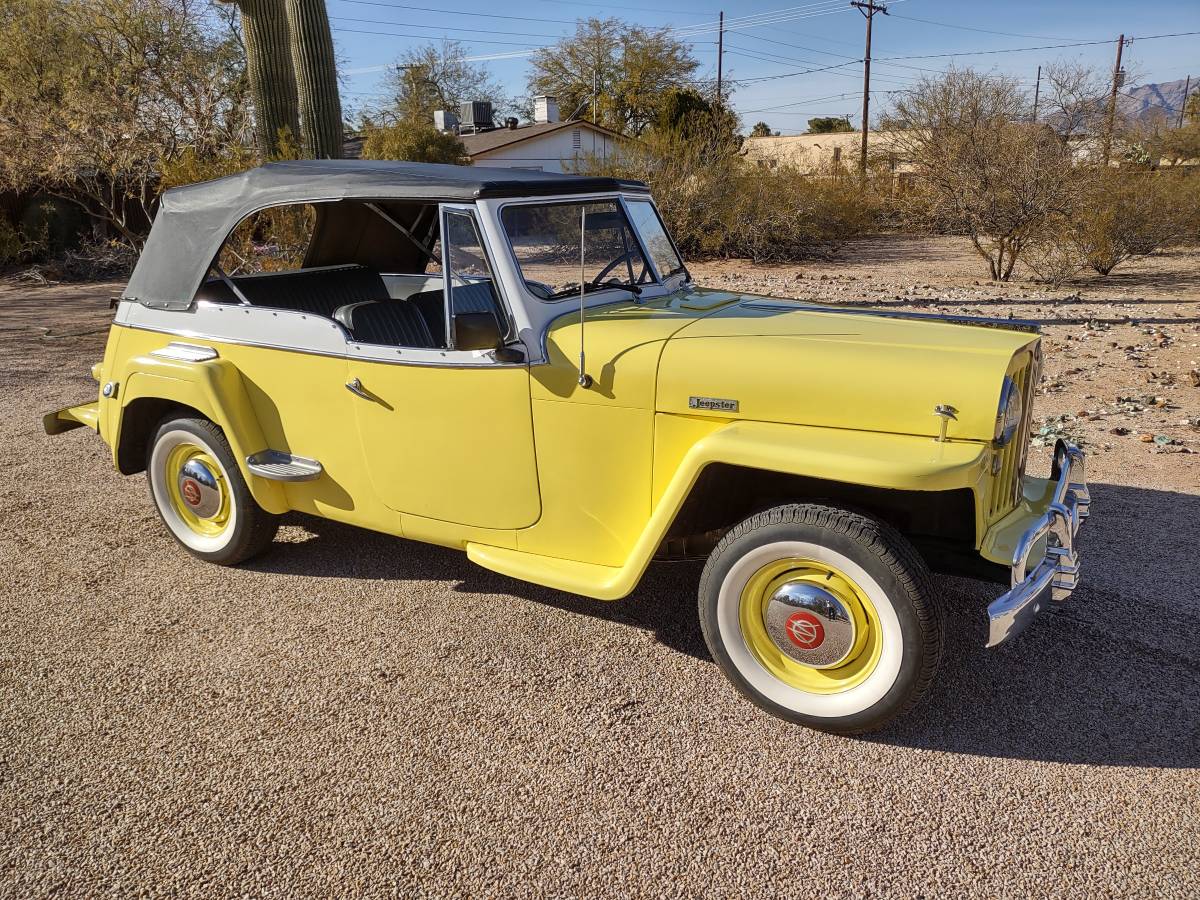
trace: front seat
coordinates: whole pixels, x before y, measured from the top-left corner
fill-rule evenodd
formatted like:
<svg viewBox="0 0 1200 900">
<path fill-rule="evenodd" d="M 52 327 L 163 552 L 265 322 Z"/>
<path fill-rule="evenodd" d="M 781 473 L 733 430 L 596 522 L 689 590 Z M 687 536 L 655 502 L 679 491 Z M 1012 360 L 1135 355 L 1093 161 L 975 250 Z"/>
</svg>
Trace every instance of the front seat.
<svg viewBox="0 0 1200 900">
<path fill-rule="evenodd" d="M 386 301 L 366 301 L 345 305 L 335 311 L 334 318 L 347 328 L 355 342 L 419 348 L 433 348 L 437 346 L 424 318 L 414 305 L 405 301 L 390 300 Z"/>
</svg>

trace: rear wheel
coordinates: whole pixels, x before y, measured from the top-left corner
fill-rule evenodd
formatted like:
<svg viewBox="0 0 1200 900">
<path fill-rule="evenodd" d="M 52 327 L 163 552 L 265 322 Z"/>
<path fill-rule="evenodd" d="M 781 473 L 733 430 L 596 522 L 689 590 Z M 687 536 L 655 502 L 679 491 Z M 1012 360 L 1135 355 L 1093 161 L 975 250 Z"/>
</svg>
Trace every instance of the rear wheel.
<svg viewBox="0 0 1200 900">
<path fill-rule="evenodd" d="M 776 507 L 746 519 L 725 536 L 709 558 L 701 582 L 699 601 L 702 629 L 713 658 L 740 691 L 759 706 L 784 719 L 833 733 L 854 734 L 879 729 L 918 702 L 933 680 L 942 648 L 942 620 L 931 590 L 928 570 L 907 540 L 887 524 L 844 509 L 809 504 Z"/>
<path fill-rule="evenodd" d="M 236 463 L 232 450 L 220 429 L 208 420 L 191 417 L 170 417 L 160 423 L 148 449 L 147 472 L 151 495 L 162 519 L 173 536 L 191 553 L 201 559 L 223 565 L 235 565 L 263 552 L 272 542 L 278 526 L 278 517 L 267 512 L 257 505 Z"/>
</svg>

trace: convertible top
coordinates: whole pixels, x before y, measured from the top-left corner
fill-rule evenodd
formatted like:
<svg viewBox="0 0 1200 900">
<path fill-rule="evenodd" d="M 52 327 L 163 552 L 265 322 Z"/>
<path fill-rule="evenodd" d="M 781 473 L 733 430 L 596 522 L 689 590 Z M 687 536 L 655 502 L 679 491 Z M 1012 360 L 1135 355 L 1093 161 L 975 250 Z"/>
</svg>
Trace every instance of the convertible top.
<svg viewBox="0 0 1200 900">
<path fill-rule="evenodd" d="M 576 176 L 514 169 L 366 160 L 307 160 L 270 163 L 232 176 L 169 190 L 164 193 L 147 242 L 122 296 L 158 308 L 186 309 L 229 233 L 246 216 L 258 210 L 279 205 L 342 200 L 413 201 L 420 203 L 625 191 L 649 192 L 644 182 L 604 177 Z"/>
</svg>

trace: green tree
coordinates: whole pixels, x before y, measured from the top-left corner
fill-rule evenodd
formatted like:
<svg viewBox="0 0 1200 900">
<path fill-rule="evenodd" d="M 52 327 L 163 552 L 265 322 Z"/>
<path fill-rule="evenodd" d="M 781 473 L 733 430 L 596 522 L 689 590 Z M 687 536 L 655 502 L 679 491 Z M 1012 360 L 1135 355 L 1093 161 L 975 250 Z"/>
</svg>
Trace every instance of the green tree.
<svg viewBox="0 0 1200 900">
<path fill-rule="evenodd" d="M 763 137 L 772 136 L 774 133 L 771 128 L 766 122 L 760 121 L 755 124 L 751 130 L 750 136 L 755 137 Z"/>
<path fill-rule="evenodd" d="M 693 88 L 668 88 L 659 99 L 653 128 L 659 133 L 672 135 L 681 140 L 694 140 L 702 136 L 724 142 L 732 140 L 740 144 L 740 138 L 737 133 L 740 124 L 737 116 L 725 105 L 712 102 Z"/>
<path fill-rule="evenodd" d="M 371 119 L 387 123 L 409 120 L 431 124 L 434 111 L 442 109 L 456 112 L 462 103 L 474 100 L 490 102 L 496 115 L 505 112 L 511 105 L 500 87 L 488 74 L 485 68 L 470 62 L 464 46 L 456 41 L 444 41 L 439 45 L 431 44 L 406 50 L 386 75 L 385 84 L 388 98 L 382 106 L 372 111 Z"/>
<path fill-rule="evenodd" d="M 648 28 L 628 24 L 614 18 L 602 19 L 592 18 L 578 23 L 575 34 L 537 52 L 531 59 L 527 87 L 530 96 L 548 95 L 556 97 L 565 115 L 590 115 L 595 87 L 595 116 L 598 123 L 623 133 L 639 135 L 656 121 L 663 96 L 669 89 L 689 86 L 698 65 L 687 44 L 673 37 L 669 28 Z"/>
<path fill-rule="evenodd" d="M 806 134 L 821 134 L 850 132 L 854 130 L 847 117 L 816 117 L 808 120 Z"/>
<path fill-rule="evenodd" d="M 391 125 L 367 125 L 362 156 L 367 159 L 403 160 L 417 162 L 470 165 L 465 146 L 457 135 L 439 131 L 430 123 L 405 119 Z"/>
<path fill-rule="evenodd" d="M 216 28 L 202 0 L 9 0 L 0 9 L 0 186 L 14 190 L 38 189 L 75 203 L 110 226 L 125 242 L 138 247 L 143 239 L 140 229 L 152 212 L 163 171 L 188 151 L 201 158 L 226 156 L 231 148 L 244 147 L 251 136 L 244 57 L 236 35 Z"/>
</svg>

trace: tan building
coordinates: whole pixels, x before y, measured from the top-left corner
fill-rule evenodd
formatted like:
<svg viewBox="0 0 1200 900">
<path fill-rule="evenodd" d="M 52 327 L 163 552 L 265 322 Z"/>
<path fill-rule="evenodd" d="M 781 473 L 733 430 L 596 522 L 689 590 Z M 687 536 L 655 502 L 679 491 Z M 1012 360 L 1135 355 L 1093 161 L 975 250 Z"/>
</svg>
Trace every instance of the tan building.
<svg viewBox="0 0 1200 900">
<path fill-rule="evenodd" d="M 862 136 L 861 132 L 844 132 L 840 133 L 753 137 L 745 139 L 744 147 L 746 158 L 751 164 L 768 169 L 790 166 L 803 172 L 818 175 L 833 174 L 840 170 L 854 170 L 858 165 Z M 888 160 L 893 171 L 901 173 L 908 170 L 900 158 L 888 150 L 894 140 L 892 132 L 881 131 L 868 133 L 868 157 L 880 156 Z"/>
</svg>

